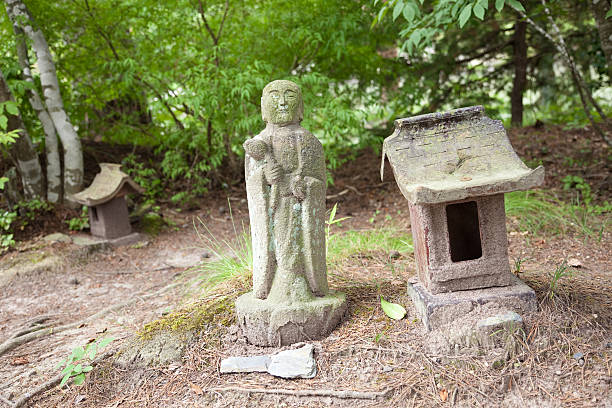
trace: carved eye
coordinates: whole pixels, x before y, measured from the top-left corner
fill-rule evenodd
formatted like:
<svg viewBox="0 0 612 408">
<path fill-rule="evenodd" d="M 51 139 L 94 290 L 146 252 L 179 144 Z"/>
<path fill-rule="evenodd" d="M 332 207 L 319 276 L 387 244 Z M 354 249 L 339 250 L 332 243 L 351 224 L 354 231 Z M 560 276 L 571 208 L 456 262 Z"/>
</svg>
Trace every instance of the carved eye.
<svg viewBox="0 0 612 408">
<path fill-rule="evenodd" d="M 290 99 L 292 100 L 296 98 L 297 97 L 297 93 L 295 91 L 291 90 L 287 90 L 285 93 L 285 97 L 286 99 Z"/>
<path fill-rule="evenodd" d="M 271 91 L 270 93 L 270 97 L 273 99 L 279 99 L 280 95 L 278 91 Z"/>
</svg>

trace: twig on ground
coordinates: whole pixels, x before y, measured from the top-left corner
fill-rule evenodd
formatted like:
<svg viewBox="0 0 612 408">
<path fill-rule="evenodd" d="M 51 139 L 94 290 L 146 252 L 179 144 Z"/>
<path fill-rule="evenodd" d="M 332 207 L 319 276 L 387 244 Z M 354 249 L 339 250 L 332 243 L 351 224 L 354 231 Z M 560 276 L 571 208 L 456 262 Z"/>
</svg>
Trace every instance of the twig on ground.
<svg viewBox="0 0 612 408">
<path fill-rule="evenodd" d="M 330 390 L 322 389 L 316 390 L 312 389 L 308 390 L 278 389 L 270 388 L 271 389 L 258 388 L 226 387 L 222 388 L 215 388 L 209 389 L 206 391 L 217 392 L 230 392 L 253 393 L 278 394 L 281 395 L 290 395 L 302 397 L 306 396 L 321 397 L 332 397 L 344 399 L 372 399 L 383 398 L 389 395 L 392 391 L 392 389 L 387 389 L 383 391 L 377 392 L 374 391 L 370 392 L 347 390 Z"/>
<path fill-rule="evenodd" d="M 110 313 L 128 306 L 140 300 L 149 298 L 155 296 L 180 284 L 180 282 L 176 282 L 168 285 L 155 292 L 146 294 L 139 296 L 135 296 L 129 300 L 118 304 L 112 305 L 82 320 L 61 326 L 53 327 L 48 327 L 16 337 L 13 337 L 0 344 L 0 356 L 1 356 L 17 347 L 37 338 L 71 329 L 106 315 Z"/>
</svg>

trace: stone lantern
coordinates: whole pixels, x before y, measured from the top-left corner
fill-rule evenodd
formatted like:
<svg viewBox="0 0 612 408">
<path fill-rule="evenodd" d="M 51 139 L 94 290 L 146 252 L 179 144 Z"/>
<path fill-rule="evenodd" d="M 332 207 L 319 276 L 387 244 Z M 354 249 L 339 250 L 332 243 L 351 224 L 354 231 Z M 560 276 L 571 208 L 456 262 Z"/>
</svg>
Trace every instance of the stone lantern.
<svg viewBox="0 0 612 408">
<path fill-rule="evenodd" d="M 130 223 L 125 195 L 132 193 L 141 193 L 145 191 L 127 175 L 120 170 L 121 164 L 100 163 L 101 172 L 96 175 L 92 183 L 88 188 L 72 196 L 73 200 L 88 207 L 90 228 L 91 234 L 95 236 L 107 239 L 117 239 L 128 235 L 132 232 Z"/>
<path fill-rule="evenodd" d="M 524 312 L 536 310 L 535 292 L 511 273 L 508 258 L 508 245 L 505 222 L 504 193 L 519 190 L 525 190 L 541 185 L 544 177 L 544 167 L 530 169 L 523 164 L 511 146 L 501 122 L 486 117 L 482 105 L 437 113 L 396 120 L 394 133 L 384 140 L 382 166 L 386 156 L 392 167 L 396 182 L 409 204 L 418 279 L 409 280 L 409 293 L 426 327 L 430 330 L 455 319 L 475 305 L 493 302 Z"/>
</svg>

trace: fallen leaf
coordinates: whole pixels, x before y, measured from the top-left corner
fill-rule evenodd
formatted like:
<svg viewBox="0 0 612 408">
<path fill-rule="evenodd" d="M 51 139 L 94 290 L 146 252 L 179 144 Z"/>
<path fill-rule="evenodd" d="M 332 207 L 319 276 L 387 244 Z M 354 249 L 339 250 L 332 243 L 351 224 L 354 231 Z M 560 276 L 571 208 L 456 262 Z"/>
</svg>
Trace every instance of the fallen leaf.
<svg viewBox="0 0 612 408">
<path fill-rule="evenodd" d="M 24 365 L 29 363 L 29 360 L 25 357 L 16 357 L 11 361 L 11 365 Z"/>
<path fill-rule="evenodd" d="M 446 388 L 444 388 L 440 390 L 439 393 L 441 401 L 444 402 L 447 400 L 448 396 L 448 390 L 447 392 Z"/>
<path fill-rule="evenodd" d="M 461 177 L 461 181 L 468 181 L 472 180 L 472 178 L 468 176 L 463 176 L 465 177 Z"/>
<path fill-rule="evenodd" d="M 190 387 L 194 393 L 195 393 L 198 395 L 202 395 L 203 393 L 203 392 L 202 388 L 198 385 L 190 382 Z"/>
<path fill-rule="evenodd" d="M 567 262 L 569 266 L 574 267 L 582 267 L 582 265 L 581 261 L 575 258 L 569 258 Z"/>
<path fill-rule="evenodd" d="M 381 307 L 387 316 L 393 319 L 397 320 L 401 320 L 407 313 L 404 307 L 398 304 L 387 302 L 381 295 Z"/>
</svg>

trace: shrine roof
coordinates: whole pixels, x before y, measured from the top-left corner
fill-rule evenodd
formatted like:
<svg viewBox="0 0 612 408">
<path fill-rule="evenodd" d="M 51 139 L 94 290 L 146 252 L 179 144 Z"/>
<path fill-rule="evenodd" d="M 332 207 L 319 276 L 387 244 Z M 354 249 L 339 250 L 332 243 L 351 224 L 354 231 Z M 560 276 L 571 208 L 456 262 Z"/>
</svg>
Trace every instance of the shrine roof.
<svg viewBox="0 0 612 408">
<path fill-rule="evenodd" d="M 511 146 L 501 121 L 493 120 L 485 116 L 483 106 L 474 106 L 441 113 L 435 113 L 395 120 L 395 132 L 384 140 L 381 168 L 381 180 L 383 176 L 385 156 L 389 159 L 397 183 L 404 196 L 413 204 L 432 204 L 460 200 L 467 198 L 530 189 L 543 183 L 545 169 L 541 166 L 531 169 L 524 165 Z"/>
<path fill-rule="evenodd" d="M 106 203 L 116 197 L 131 193 L 141 193 L 145 190 L 136 183 L 126 174 L 120 170 L 121 164 L 103 163 L 99 163 L 101 170 L 95 177 L 91 185 L 86 189 L 72 196 L 73 200 L 81 204 L 89 206 L 95 206 Z"/>
</svg>

